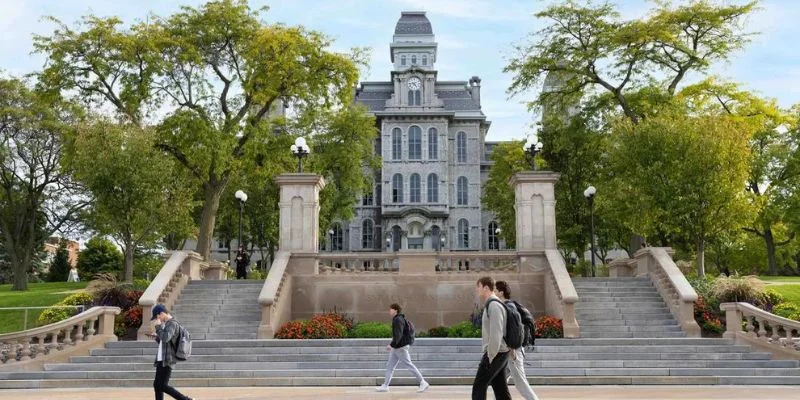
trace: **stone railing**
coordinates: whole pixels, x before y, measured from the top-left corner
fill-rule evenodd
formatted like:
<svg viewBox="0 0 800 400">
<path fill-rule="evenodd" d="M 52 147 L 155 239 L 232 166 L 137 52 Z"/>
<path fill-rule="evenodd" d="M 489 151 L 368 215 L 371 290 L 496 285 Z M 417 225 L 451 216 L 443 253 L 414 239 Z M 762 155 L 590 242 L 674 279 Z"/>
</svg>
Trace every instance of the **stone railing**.
<svg viewBox="0 0 800 400">
<path fill-rule="evenodd" d="M 258 330 L 258 339 L 265 339 L 273 338 L 281 324 L 287 321 L 291 318 L 292 308 L 291 290 L 292 282 L 292 278 L 288 271 L 288 266 L 292 253 L 283 251 L 276 254 L 269 273 L 260 293 L 258 299 L 262 312 L 262 318 Z M 286 292 L 286 296 L 280 297 L 282 292 Z"/>
<path fill-rule="evenodd" d="M 181 292 L 189 281 L 202 279 L 204 270 L 208 270 L 208 264 L 204 262 L 198 253 L 183 251 L 177 251 L 172 253 L 164 265 L 140 298 L 139 302 L 143 310 L 143 321 L 138 331 L 138 340 L 150 340 L 145 334 L 150 333 L 149 317 L 155 304 L 164 304 L 168 309 L 172 308 Z"/>
<path fill-rule="evenodd" d="M 560 252 L 554 249 L 545 250 L 545 255 L 550 268 L 549 274 L 545 278 L 545 293 L 547 309 L 547 313 L 558 317 L 562 319 L 565 338 L 575 338 L 580 337 L 580 332 L 578 323 L 575 316 L 575 303 L 579 302 L 579 297 L 568 272 L 563 258 Z"/>
<path fill-rule="evenodd" d="M 320 253 L 317 259 L 320 274 L 357 273 L 397 273 L 399 270 L 396 253 L 376 253 Z"/>
<path fill-rule="evenodd" d="M 633 254 L 637 264 L 637 277 L 649 276 L 660 294 L 668 306 L 672 314 L 678 321 L 684 333 L 691 337 L 700 337 L 701 330 L 694 318 L 694 303 L 698 298 L 697 294 L 671 257 L 672 249 L 668 248 L 646 247 Z"/>
<path fill-rule="evenodd" d="M 105 342 L 118 340 L 114 334 L 114 318 L 122 311 L 117 307 L 93 307 L 71 318 L 52 324 L 24 331 L 0 335 L 0 344 L 2 348 L 0 355 L 0 360 L 3 364 L 0 369 L 10 368 L 15 370 L 40 369 L 45 362 L 59 362 L 66 361 L 68 357 L 82 351 L 88 352 L 89 348 L 102 346 Z"/>
<path fill-rule="evenodd" d="M 785 359 L 800 359 L 800 322 L 784 318 L 770 313 L 747 303 L 723 303 L 719 308 L 726 313 L 726 331 L 722 337 L 732 339 L 738 342 L 752 345 L 760 350 L 771 352 L 778 358 Z"/>
<path fill-rule="evenodd" d="M 518 257 L 516 252 L 498 251 L 494 252 L 444 252 L 440 253 L 437 271 L 439 273 L 478 272 L 518 272 Z"/>
</svg>

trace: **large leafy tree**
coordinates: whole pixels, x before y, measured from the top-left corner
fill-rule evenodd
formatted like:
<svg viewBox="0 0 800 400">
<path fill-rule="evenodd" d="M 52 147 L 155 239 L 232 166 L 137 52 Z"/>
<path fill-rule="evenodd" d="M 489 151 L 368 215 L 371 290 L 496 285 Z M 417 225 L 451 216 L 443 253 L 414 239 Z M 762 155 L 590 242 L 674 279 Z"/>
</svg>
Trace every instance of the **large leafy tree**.
<svg viewBox="0 0 800 400">
<path fill-rule="evenodd" d="M 143 129 L 131 124 L 121 124 L 100 120 L 80 127 L 70 142 L 67 161 L 74 173 L 75 178 L 90 191 L 92 199 L 87 218 L 88 226 L 103 235 L 108 235 L 121 246 L 124 256 L 123 280 L 128 283 L 133 281 L 134 253 L 138 247 L 152 247 L 170 232 L 186 232 L 191 229 L 192 191 L 191 180 L 186 177 L 173 158 L 154 148 L 156 138 L 153 129 Z"/>
<path fill-rule="evenodd" d="M 71 267 L 69 260 L 69 254 L 67 246 L 68 241 L 65 239 L 60 240 L 60 241 L 54 256 L 49 266 L 47 277 L 47 281 L 52 282 L 61 282 L 66 281 Z"/>
<path fill-rule="evenodd" d="M 85 248 L 80 253 L 78 259 L 78 270 L 80 275 L 83 280 L 91 280 L 97 273 L 105 272 L 117 274 L 123 268 L 123 255 L 115 245 L 109 240 L 100 236 L 95 236 L 85 243 Z"/>
<path fill-rule="evenodd" d="M 491 160 L 495 162 L 490 171 L 482 196 L 482 204 L 496 215 L 501 227 L 508 227 L 501 230 L 501 236 L 508 247 L 512 248 L 516 247 L 516 221 L 514 192 L 509 184 L 509 180 L 515 173 L 523 171 L 529 168 L 522 148 L 524 144 L 520 141 L 511 141 L 498 144 L 494 149 L 491 155 Z"/>
<path fill-rule="evenodd" d="M 29 270 L 46 238 L 57 231 L 65 231 L 76 223 L 77 214 L 86 204 L 80 187 L 73 182 L 70 171 L 61 165 L 64 138 L 80 119 L 80 110 L 73 104 L 31 89 L 22 80 L 0 80 L 0 231 L 3 235 L 2 244 L 8 256 L 14 276 L 13 290 L 26 290 Z"/>
<path fill-rule="evenodd" d="M 288 125 L 294 118 L 320 122 L 321 112 L 351 102 L 352 88 L 357 81 L 359 52 L 349 55 L 328 51 L 331 41 L 322 34 L 302 28 L 261 22 L 260 15 L 264 10 L 252 10 L 246 1 L 221 0 L 207 3 L 197 8 L 183 7 L 181 11 L 167 17 L 153 16 L 147 21 L 126 28 L 118 18 L 84 17 L 76 30 L 62 23 L 51 35 L 35 37 L 36 50 L 47 55 L 48 63 L 41 77 L 46 87 L 66 93 L 75 93 L 99 108 L 112 107 L 119 118 L 139 126 L 158 125 L 157 147 L 174 157 L 196 180 L 202 196 L 197 252 L 208 257 L 221 196 L 230 182 L 248 162 L 248 155 L 258 154 L 252 149 L 275 140 L 275 126 Z M 284 105 L 291 111 L 289 121 L 274 117 Z M 272 163 L 271 154 L 261 162 Z"/>
</svg>

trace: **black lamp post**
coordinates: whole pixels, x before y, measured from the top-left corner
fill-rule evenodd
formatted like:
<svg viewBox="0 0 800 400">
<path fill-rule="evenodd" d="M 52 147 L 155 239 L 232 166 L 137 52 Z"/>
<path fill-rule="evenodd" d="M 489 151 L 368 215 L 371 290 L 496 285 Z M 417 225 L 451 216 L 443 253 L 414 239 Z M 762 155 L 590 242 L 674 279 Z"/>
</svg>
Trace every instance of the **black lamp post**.
<svg viewBox="0 0 800 400">
<path fill-rule="evenodd" d="M 329 238 L 329 245 L 328 247 L 331 252 L 334 250 L 334 246 L 333 241 L 334 230 L 332 228 L 328 230 Z"/>
<path fill-rule="evenodd" d="M 501 249 L 499 248 L 500 240 L 501 228 L 497 227 L 495 231 L 495 241 L 494 245 L 495 249 L 499 251 Z"/>
<path fill-rule="evenodd" d="M 590 185 L 584 192 L 584 196 L 585 196 L 589 204 L 590 212 L 590 236 L 591 244 L 590 249 L 591 255 L 592 277 L 595 277 L 595 242 L 594 223 L 593 210 L 594 206 L 593 203 L 594 197 L 596 193 L 596 188 Z"/>
<path fill-rule="evenodd" d="M 291 146 L 291 150 L 294 156 L 298 158 L 298 173 L 302 173 L 302 159 L 308 156 L 310 152 L 310 148 L 307 144 L 305 139 L 302 137 L 298 137 L 293 145 Z"/>
<path fill-rule="evenodd" d="M 541 142 L 535 141 L 530 137 L 526 142 L 523 147 L 523 149 L 526 159 L 533 170 L 536 171 L 537 169 L 535 159 L 538 154 L 542 151 L 543 145 Z"/>
<path fill-rule="evenodd" d="M 243 247 L 243 234 L 242 227 L 243 213 L 244 205 L 248 197 L 246 193 L 241 190 L 235 191 L 235 197 L 239 202 L 240 207 L 239 224 L 238 247 Z"/>
</svg>

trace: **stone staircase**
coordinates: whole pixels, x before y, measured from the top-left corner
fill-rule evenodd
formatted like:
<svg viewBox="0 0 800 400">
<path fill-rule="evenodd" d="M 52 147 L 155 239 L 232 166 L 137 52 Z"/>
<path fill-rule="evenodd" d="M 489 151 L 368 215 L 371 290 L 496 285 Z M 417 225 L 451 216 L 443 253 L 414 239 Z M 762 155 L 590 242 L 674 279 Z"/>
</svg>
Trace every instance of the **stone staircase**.
<svg viewBox="0 0 800 400">
<path fill-rule="evenodd" d="M 176 319 L 191 333 L 193 341 L 211 339 L 219 340 L 234 339 L 257 339 L 257 330 L 261 320 L 261 310 L 258 300 L 258 296 L 263 286 L 264 281 L 248 280 L 238 280 L 204 281 L 191 281 L 182 291 L 172 312 Z"/>
<path fill-rule="evenodd" d="M 581 337 L 586 338 L 675 338 L 686 337 L 649 278 L 577 278 L 572 280 L 580 299 L 576 306 L 576 318 L 579 324 Z"/>
</svg>

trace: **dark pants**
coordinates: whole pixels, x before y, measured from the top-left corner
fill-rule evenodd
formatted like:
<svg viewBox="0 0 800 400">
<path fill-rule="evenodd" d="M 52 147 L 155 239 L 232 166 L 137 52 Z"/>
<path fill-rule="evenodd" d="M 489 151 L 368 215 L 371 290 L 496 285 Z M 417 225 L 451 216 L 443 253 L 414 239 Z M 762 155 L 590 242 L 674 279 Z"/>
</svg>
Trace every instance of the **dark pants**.
<svg viewBox="0 0 800 400">
<path fill-rule="evenodd" d="M 177 400 L 190 400 L 190 398 L 182 394 L 168 384 L 171 375 L 172 369 L 171 367 L 165 367 L 158 363 L 156 367 L 156 372 L 155 379 L 153 384 L 155 392 L 155 400 L 164 400 L 164 393 L 165 393 Z"/>
<path fill-rule="evenodd" d="M 236 269 L 237 275 L 237 279 L 247 279 L 247 267 L 244 265 L 240 266 L 237 266 Z"/>
<path fill-rule="evenodd" d="M 496 400 L 510 400 L 511 398 L 506 379 L 506 370 L 509 359 L 509 352 L 499 353 L 490 364 L 487 354 L 484 354 L 479 366 L 473 385 L 472 392 L 472 400 L 486 400 L 488 387 L 491 384 Z"/>
</svg>

